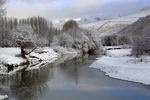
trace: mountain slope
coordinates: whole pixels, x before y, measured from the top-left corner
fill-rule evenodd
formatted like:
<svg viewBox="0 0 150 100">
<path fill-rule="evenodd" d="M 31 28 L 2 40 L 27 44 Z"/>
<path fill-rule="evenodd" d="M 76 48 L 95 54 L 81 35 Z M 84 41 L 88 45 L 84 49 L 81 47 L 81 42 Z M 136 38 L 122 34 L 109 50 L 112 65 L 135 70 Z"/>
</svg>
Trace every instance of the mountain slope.
<svg viewBox="0 0 150 100">
<path fill-rule="evenodd" d="M 79 25 L 91 23 L 96 22 L 102 20 L 102 18 L 98 16 L 86 16 L 88 17 L 79 18 L 75 18 L 72 20 L 75 20 Z M 63 19 L 61 20 L 52 20 L 52 22 L 55 28 L 56 27 L 61 29 L 63 25 L 66 21 L 71 20 L 69 19 Z"/>
<path fill-rule="evenodd" d="M 124 28 L 138 20 L 139 18 L 144 17 L 148 15 L 150 15 L 150 6 L 148 7 L 143 8 L 140 12 L 139 12 L 135 14 L 123 17 L 118 18 L 116 19 L 104 20 L 92 23 L 81 25 L 82 28 L 88 29 L 96 31 L 100 34 L 100 37 L 108 35 L 111 35 L 117 33 L 121 30 L 124 29 Z"/>
</svg>

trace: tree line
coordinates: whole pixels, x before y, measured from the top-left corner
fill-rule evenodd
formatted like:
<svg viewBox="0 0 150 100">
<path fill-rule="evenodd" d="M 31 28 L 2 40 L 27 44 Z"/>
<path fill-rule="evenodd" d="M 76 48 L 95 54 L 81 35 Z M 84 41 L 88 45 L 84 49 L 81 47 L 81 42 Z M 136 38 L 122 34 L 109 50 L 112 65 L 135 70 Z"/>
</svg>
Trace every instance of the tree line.
<svg viewBox="0 0 150 100">
<path fill-rule="evenodd" d="M 43 46 L 50 46 L 50 44 L 54 35 L 56 35 L 60 33 L 60 30 L 56 28 L 53 27 L 52 23 L 46 20 L 45 18 L 41 17 L 34 17 L 23 19 L 11 18 L 5 17 L 1 17 L 0 20 L 0 47 L 6 47 L 13 46 L 15 45 L 11 45 L 7 42 L 9 42 L 9 37 L 11 37 L 12 31 L 13 30 L 18 26 L 16 25 L 21 25 L 25 24 L 31 26 L 35 34 L 39 36 L 41 41 L 43 42 Z"/>
</svg>

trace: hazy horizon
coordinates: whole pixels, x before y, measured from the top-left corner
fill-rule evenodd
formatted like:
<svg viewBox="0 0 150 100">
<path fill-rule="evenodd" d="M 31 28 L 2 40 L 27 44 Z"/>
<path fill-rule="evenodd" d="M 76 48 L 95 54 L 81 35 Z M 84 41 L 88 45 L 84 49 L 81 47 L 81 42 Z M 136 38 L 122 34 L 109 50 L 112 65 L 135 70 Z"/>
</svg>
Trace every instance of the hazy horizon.
<svg viewBox="0 0 150 100">
<path fill-rule="evenodd" d="M 96 16 L 105 17 L 110 16 L 108 17 L 118 16 L 122 16 L 130 14 L 138 11 L 146 6 L 150 5 L 150 0 L 124 0 L 126 1 L 120 0 L 79 0 L 37 0 L 8 0 L 6 4 L 7 16 L 10 17 L 24 18 L 34 16 L 40 16 L 44 17 L 48 19 L 61 19 L 74 18 L 78 18 L 88 16 Z"/>
</svg>

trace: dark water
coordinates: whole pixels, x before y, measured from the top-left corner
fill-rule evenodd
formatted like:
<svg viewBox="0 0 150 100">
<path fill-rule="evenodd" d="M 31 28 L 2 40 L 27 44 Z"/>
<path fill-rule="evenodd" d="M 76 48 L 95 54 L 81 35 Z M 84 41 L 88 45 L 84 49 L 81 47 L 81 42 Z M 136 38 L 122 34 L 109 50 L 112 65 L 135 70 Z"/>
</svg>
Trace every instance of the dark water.
<svg viewBox="0 0 150 100">
<path fill-rule="evenodd" d="M 4 93 L 9 95 L 9 100 L 150 100 L 150 86 L 143 86 L 145 85 L 135 83 L 118 80 L 110 78 L 104 75 L 104 73 L 99 70 L 90 68 L 88 66 L 94 61 L 95 61 L 96 56 L 90 56 L 86 59 L 87 58 L 74 58 L 73 60 L 65 61 L 62 59 L 53 64 L 50 64 L 43 68 L 39 70 L 34 70 L 30 72 L 19 72 L 16 74 L 10 77 L 1 78 L 0 81 L 0 94 Z"/>
</svg>

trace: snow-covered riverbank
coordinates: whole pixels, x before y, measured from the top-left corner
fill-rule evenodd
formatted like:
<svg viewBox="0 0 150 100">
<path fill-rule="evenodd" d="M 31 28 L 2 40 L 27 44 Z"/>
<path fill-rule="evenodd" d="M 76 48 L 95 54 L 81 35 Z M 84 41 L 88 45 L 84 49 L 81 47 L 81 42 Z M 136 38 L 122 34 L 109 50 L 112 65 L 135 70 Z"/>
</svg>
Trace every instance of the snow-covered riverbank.
<svg viewBox="0 0 150 100">
<path fill-rule="evenodd" d="M 150 76 L 149 78 L 150 72 L 150 56 L 142 56 L 138 58 L 131 56 L 131 49 L 120 49 L 118 50 L 108 50 L 106 53 L 106 55 L 99 58 L 97 58 L 97 61 L 93 63 L 90 67 L 99 69 L 105 72 L 106 74 L 107 75 L 113 78 L 115 78 L 130 81 L 142 83 L 148 85 L 150 85 Z"/>
<path fill-rule="evenodd" d="M 4 100 L 9 98 L 8 97 L 7 95 L 0 95 L 0 100 Z"/>
<path fill-rule="evenodd" d="M 18 48 L 0 48 L 0 74 L 6 74 L 6 73 L 8 70 L 8 66 L 14 66 L 17 68 L 13 68 L 15 69 L 11 72 L 14 72 L 23 68 L 24 68 L 24 66 L 18 67 L 19 68 L 16 67 L 20 65 L 27 62 L 27 60 L 22 58 L 16 55 L 20 54 L 20 49 Z"/>
<path fill-rule="evenodd" d="M 39 69 L 39 68 L 44 66 L 45 64 L 54 62 L 55 61 L 59 58 L 61 57 L 61 55 L 53 50 L 52 48 L 46 47 L 45 48 L 41 48 L 36 50 L 29 55 L 27 56 L 27 60 L 28 59 L 30 63 L 28 68 L 25 70 Z"/>
<path fill-rule="evenodd" d="M 39 68 L 44 66 L 45 64 L 54 62 L 55 61 L 59 58 L 65 54 L 67 54 L 67 51 L 70 55 L 71 54 L 77 55 L 77 51 L 76 53 L 75 50 L 66 49 L 60 50 L 55 50 L 49 47 L 43 47 L 45 48 L 40 48 L 35 50 L 35 51 L 28 55 L 26 55 L 27 59 L 25 59 L 19 56 L 20 52 L 20 49 L 18 48 L 0 48 L 0 74 L 10 74 L 14 73 L 19 70 L 21 70 L 25 68 L 27 69 L 25 70 L 39 69 Z M 11 69 L 12 70 L 8 72 L 8 66 L 10 70 Z M 28 65 L 26 64 L 29 63 Z"/>
<path fill-rule="evenodd" d="M 35 50 L 35 51 L 28 55 L 26 55 L 26 59 L 24 59 L 19 56 L 20 52 L 20 48 L 0 48 L 0 75 L 7 75 L 14 74 L 14 73 L 23 69 L 25 69 L 27 71 L 35 69 L 40 69 L 42 67 L 46 66 L 46 65 L 55 61 L 58 60 L 57 64 L 61 63 L 67 60 L 72 59 L 78 55 L 78 52 L 76 50 L 69 48 L 61 48 L 56 47 L 56 48 L 45 47 L 43 48 L 39 48 Z M 8 96 L 6 95 L 0 95 L 0 100 L 7 100 L 8 98 Z M 8 67 L 12 66 L 10 65 L 15 66 L 9 73 L 8 71 Z M 27 61 L 27 59 L 29 64 L 22 65 L 22 63 L 26 63 Z M 65 59 L 63 58 L 66 57 Z"/>
<path fill-rule="evenodd" d="M 68 55 L 66 54 L 73 55 L 75 58 L 79 53 L 79 52 L 73 49 L 69 48 L 56 47 L 52 48 L 48 47 L 42 47 L 44 48 L 39 48 L 37 49 L 33 52 L 28 55 L 26 55 L 26 58 L 28 59 L 25 59 L 20 56 L 19 57 L 21 50 L 20 52 L 20 48 L 0 48 L 0 74 L 4 74 L 2 75 L 8 74 L 12 74 L 16 72 L 17 71 L 24 69 L 29 70 L 38 69 L 49 63 L 51 63 L 55 61 L 64 55 Z M 11 71 L 8 72 L 8 66 Z"/>
</svg>

